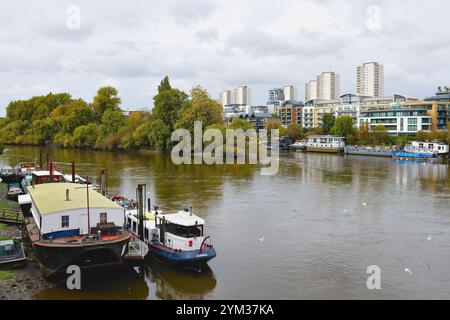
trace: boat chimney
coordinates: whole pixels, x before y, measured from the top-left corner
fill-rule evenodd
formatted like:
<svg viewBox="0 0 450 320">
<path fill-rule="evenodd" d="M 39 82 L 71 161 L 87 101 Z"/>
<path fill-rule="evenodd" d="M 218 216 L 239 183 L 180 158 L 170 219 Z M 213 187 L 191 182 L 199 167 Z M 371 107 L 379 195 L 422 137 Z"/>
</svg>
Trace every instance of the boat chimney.
<svg viewBox="0 0 450 320">
<path fill-rule="evenodd" d="M 191 216 L 193 215 L 193 209 L 191 205 L 189 208 L 190 217 Z"/>
<path fill-rule="evenodd" d="M 75 183 L 75 162 L 72 162 L 72 183 Z"/>
<path fill-rule="evenodd" d="M 66 189 L 66 201 L 70 201 L 69 193 L 69 189 Z"/>
<path fill-rule="evenodd" d="M 138 221 L 139 219 L 138 228 L 138 235 L 141 240 L 144 240 L 144 191 L 145 185 L 140 183 L 137 187 L 137 192 L 138 212 Z"/>
<path fill-rule="evenodd" d="M 149 197 L 147 200 L 147 207 L 148 205 L 147 211 L 150 212 L 151 212 L 151 200 Z"/>
</svg>

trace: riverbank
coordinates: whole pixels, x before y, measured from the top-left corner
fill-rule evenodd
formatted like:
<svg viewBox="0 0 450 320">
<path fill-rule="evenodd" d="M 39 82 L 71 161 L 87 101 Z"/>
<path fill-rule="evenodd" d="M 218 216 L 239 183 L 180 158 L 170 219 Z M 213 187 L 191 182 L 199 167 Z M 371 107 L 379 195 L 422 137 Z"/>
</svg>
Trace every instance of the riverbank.
<svg viewBox="0 0 450 320">
<path fill-rule="evenodd" d="M 53 287 L 53 285 L 44 279 L 42 277 L 38 267 L 35 262 L 28 260 L 25 267 L 12 269 L 4 268 L 0 269 L 0 300 L 32 300 L 39 293 L 46 289 Z M 0 239 L 6 239 L 21 238 L 22 234 L 17 226 L 9 226 L 4 224 L 0 224 Z M 6 185 L 0 182 L 0 208 L 18 209 L 17 203 L 10 201 L 6 199 Z"/>
</svg>

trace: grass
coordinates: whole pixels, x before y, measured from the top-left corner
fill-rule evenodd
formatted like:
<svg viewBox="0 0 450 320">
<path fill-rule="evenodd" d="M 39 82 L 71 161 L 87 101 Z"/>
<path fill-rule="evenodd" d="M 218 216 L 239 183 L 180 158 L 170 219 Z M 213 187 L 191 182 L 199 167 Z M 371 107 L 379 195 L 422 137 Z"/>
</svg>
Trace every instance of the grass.
<svg viewBox="0 0 450 320">
<path fill-rule="evenodd" d="M 5 230 L 8 226 L 4 224 L 1 224 L 0 222 L 0 231 Z"/>
<path fill-rule="evenodd" d="M 10 240 L 14 239 L 12 237 L 8 236 L 0 236 L 0 241 Z"/>
<path fill-rule="evenodd" d="M 15 279 L 15 274 L 11 272 L 4 271 L 0 271 L 0 281 L 11 280 Z"/>
</svg>

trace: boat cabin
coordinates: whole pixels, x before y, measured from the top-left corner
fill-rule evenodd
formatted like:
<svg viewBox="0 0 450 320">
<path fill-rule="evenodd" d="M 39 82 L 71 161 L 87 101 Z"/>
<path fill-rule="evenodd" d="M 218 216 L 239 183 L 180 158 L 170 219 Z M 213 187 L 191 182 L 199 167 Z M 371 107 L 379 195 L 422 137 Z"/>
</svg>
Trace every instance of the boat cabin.
<svg viewBox="0 0 450 320">
<path fill-rule="evenodd" d="M 46 240 L 67 237 L 73 237 L 89 235 L 105 237 L 112 236 L 121 229 L 124 224 L 124 209 L 117 204 L 87 186 L 77 184 L 61 182 L 63 183 L 45 184 L 38 184 L 28 188 L 29 196 L 31 203 L 31 214 L 40 232 L 40 239 Z M 21 205 L 24 205 L 25 198 L 21 198 Z M 89 193 L 89 202 L 87 196 Z"/>
<path fill-rule="evenodd" d="M 167 247 L 184 251 L 198 250 L 200 249 L 204 239 L 204 227 L 205 221 L 188 210 L 187 209 L 174 214 L 157 215 L 155 218 L 155 225 L 159 232 L 159 242 Z"/>
<path fill-rule="evenodd" d="M 12 175 L 14 174 L 13 169 L 11 166 L 4 166 L 0 171 L 0 175 L 9 176 L 7 175 Z"/>
<path fill-rule="evenodd" d="M 416 151 L 420 152 L 431 153 L 435 153 L 439 155 L 444 155 L 449 153 L 449 145 L 444 143 L 438 142 L 422 142 L 414 141 L 410 143 L 410 148 Z"/>
<path fill-rule="evenodd" d="M 310 147 L 319 147 L 338 148 L 344 148 L 345 146 L 345 138 L 343 137 L 331 136 L 310 136 L 308 139 L 308 144 L 306 144 Z"/>
</svg>

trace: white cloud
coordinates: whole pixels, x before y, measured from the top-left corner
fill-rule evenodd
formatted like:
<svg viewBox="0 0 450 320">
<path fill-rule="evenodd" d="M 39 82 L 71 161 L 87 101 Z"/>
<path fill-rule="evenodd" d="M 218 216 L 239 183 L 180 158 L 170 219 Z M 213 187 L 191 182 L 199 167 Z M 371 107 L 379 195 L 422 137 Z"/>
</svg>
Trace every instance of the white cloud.
<svg viewBox="0 0 450 320">
<path fill-rule="evenodd" d="M 9 101 L 53 92 L 64 91 L 91 101 L 98 87 L 106 83 L 114 83 L 118 88 L 125 108 L 151 107 L 158 82 L 167 73 L 175 86 L 187 91 L 194 85 L 202 85 L 216 98 L 220 90 L 247 83 L 254 88 L 254 104 L 265 104 L 268 88 L 288 84 L 298 85 L 302 97 L 304 83 L 322 71 L 333 70 L 341 74 L 342 92 L 354 92 L 356 65 L 367 60 L 375 60 L 385 64 L 386 94 L 401 93 L 422 97 L 432 94 L 438 85 L 449 85 L 450 67 L 447 62 L 450 50 L 447 16 L 450 9 L 450 1 L 440 0 L 399 2 L 394 0 L 353 1 L 337 0 L 250 0 L 237 2 L 224 0 L 144 1 L 123 2 L 118 0 L 102 1 L 44 0 L 39 2 L 23 1 L 5 2 L 0 5 L 0 116 Z M 78 31 L 67 29 L 67 8 L 74 4 L 80 7 L 81 27 Z M 367 29 L 369 5 L 379 9 L 380 28 Z"/>
</svg>

